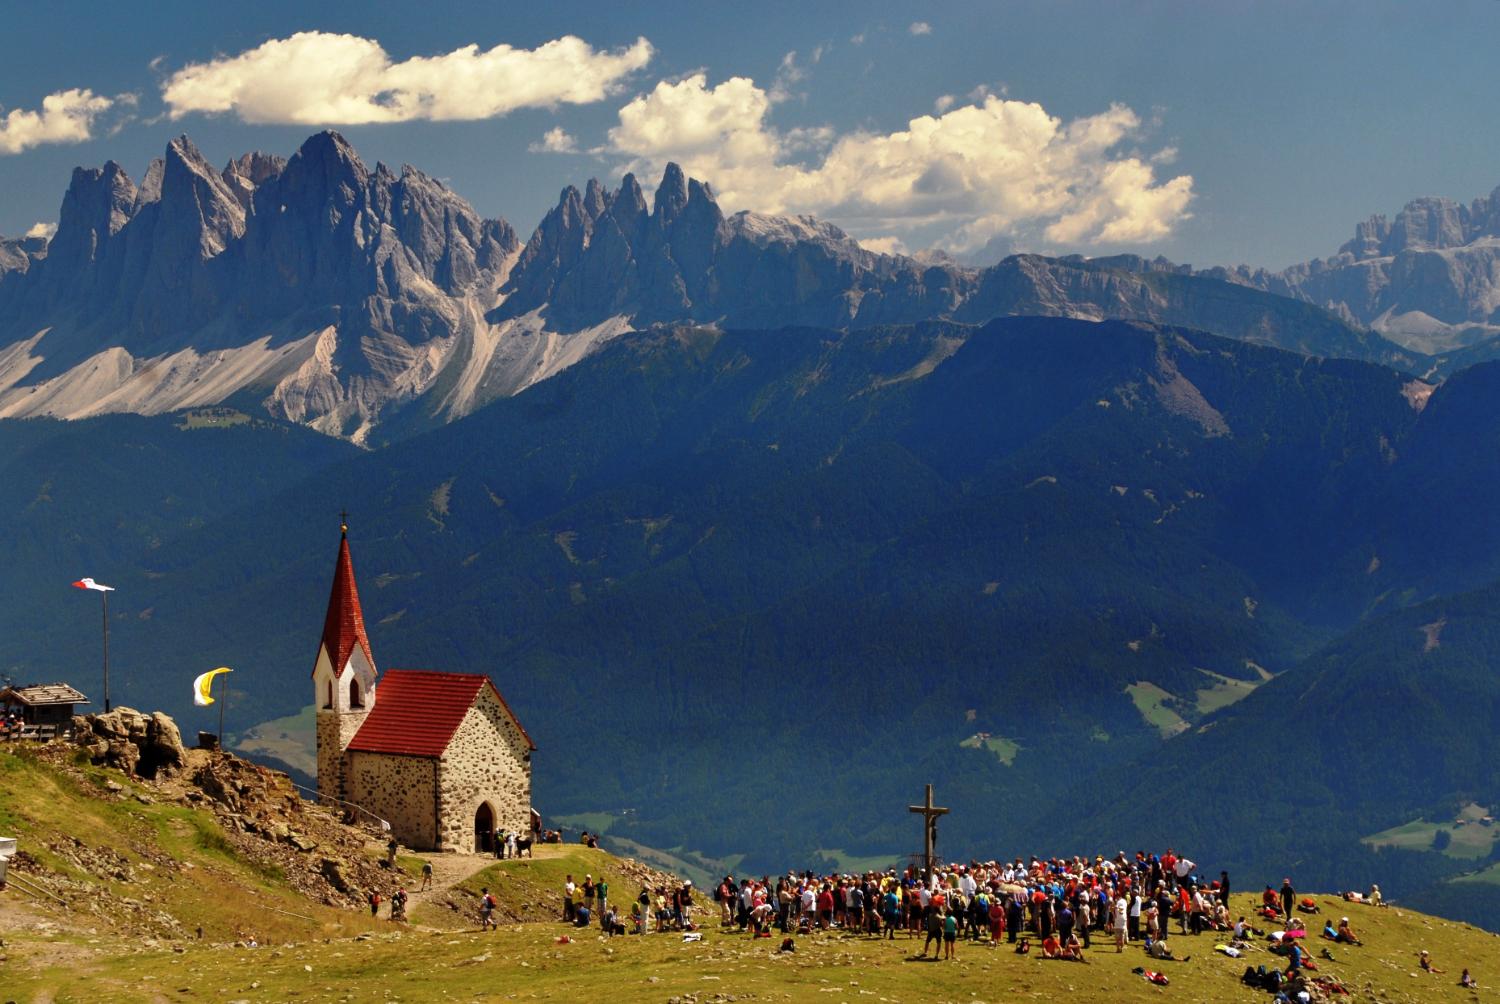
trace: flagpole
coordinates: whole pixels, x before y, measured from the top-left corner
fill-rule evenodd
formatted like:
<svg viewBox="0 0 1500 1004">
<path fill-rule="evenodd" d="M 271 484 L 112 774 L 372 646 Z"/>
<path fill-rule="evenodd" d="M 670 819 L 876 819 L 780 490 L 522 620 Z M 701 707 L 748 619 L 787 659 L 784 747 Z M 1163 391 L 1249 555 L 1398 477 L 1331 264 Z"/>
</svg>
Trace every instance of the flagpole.
<svg viewBox="0 0 1500 1004">
<path fill-rule="evenodd" d="M 224 690 L 219 699 L 220 706 L 219 717 L 219 747 L 221 752 L 227 752 L 224 734 L 224 707 L 227 702 L 229 687 L 227 679 L 228 674 L 222 674 L 226 679 L 224 686 Z"/>
<path fill-rule="evenodd" d="M 107 591 L 101 591 L 103 620 L 103 671 L 104 705 L 105 712 L 109 713 L 111 709 L 109 690 L 108 625 L 108 612 Z"/>
</svg>

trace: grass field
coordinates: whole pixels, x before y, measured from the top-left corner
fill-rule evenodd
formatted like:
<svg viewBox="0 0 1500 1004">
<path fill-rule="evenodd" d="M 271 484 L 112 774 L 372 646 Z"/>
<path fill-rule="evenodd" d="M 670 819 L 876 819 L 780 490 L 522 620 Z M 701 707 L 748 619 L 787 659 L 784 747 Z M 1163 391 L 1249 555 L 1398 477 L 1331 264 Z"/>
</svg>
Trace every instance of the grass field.
<svg viewBox="0 0 1500 1004">
<path fill-rule="evenodd" d="M 1170 705 L 1176 703 L 1176 697 L 1155 684 L 1147 681 L 1140 681 L 1125 688 L 1125 692 L 1129 695 L 1145 722 L 1156 729 L 1165 738 L 1176 735 L 1189 728 L 1188 724 Z"/>
<path fill-rule="evenodd" d="M 959 743 L 962 748 L 973 749 L 986 749 L 993 753 L 1005 766 L 1011 766 L 1021 748 L 1017 743 L 1010 739 L 1002 737 L 977 734 Z"/>
<path fill-rule="evenodd" d="M 1190 962 L 1159 963 L 1172 984 L 1158 988 L 1130 971 L 1147 961 L 1137 948 L 1117 956 L 1111 946 L 1095 945 L 1088 965 L 1048 961 L 978 944 L 960 943 L 956 962 L 930 962 L 916 957 L 922 941 L 845 938 L 837 933 L 797 939 L 796 953 L 779 954 L 779 938 L 756 940 L 710 927 L 701 942 L 685 943 L 674 934 L 604 939 L 597 931 L 577 932 L 558 924 L 528 924 L 491 932 L 385 931 L 359 939 L 270 944 L 258 949 L 187 946 L 183 952 L 93 948 L 63 966 L 26 966 L 7 975 L 6 994 L 19 1001 L 177 1000 L 320 1001 L 381 999 L 395 1001 L 539 999 L 561 1001 L 655 1002 L 728 999 L 848 1002 L 996 1001 L 1006 999 L 1093 1001 L 1267 1001 L 1271 998 L 1237 982 L 1245 964 L 1274 964 L 1275 957 L 1260 951 L 1240 961 L 1213 954 L 1211 938 L 1173 937 L 1174 948 L 1191 956 Z M 1355 908 L 1355 920 L 1367 947 L 1335 950 L 1337 962 L 1322 962 L 1322 972 L 1336 974 L 1363 1000 L 1424 1002 L 1488 999 L 1494 991 L 1470 995 L 1455 987 L 1458 970 L 1467 965 L 1486 986 L 1500 971 L 1500 939 L 1467 927 L 1394 909 Z M 1446 975 L 1419 974 L 1415 954 L 1425 946 Z M 1337 913 L 1344 905 L 1331 897 L 1322 901 L 1324 913 Z"/>
<path fill-rule="evenodd" d="M 1489 809 L 1470 803 L 1456 817 L 1465 820 L 1464 826 L 1457 826 L 1453 822 L 1435 823 L 1420 819 L 1362 838 L 1365 843 L 1378 847 L 1385 846 L 1414 850 L 1426 850 L 1432 848 L 1434 838 L 1439 831 L 1448 831 L 1451 843 L 1441 852 L 1450 857 L 1460 859 L 1483 859 L 1491 854 L 1500 835 L 1500 824 L 1483 825 L 1480 820 L 1489 814 Z"/>
<path fill-rule="evenodd" d="M 1202 669 L 1198 669 L 1210 682 L 1210 686 L 1196 690 L 1196 709 L 1201 714 L 1207 714 L 1235 703 L 1252 693 L 1265 680 L 1253 681 L 1240 680 Z"/>
</svg>

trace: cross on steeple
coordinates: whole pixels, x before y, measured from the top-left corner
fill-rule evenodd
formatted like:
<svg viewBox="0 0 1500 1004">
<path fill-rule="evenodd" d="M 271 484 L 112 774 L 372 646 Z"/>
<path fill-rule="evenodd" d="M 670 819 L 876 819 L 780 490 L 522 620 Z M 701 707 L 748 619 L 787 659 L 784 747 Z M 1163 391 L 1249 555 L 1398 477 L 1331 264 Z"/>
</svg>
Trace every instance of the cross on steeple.
<svg viewBox="0 0 1500 1004">
<path fill-rule="evenodd" d="M 340 513 L 341 531 L 342 534 L 347 534 L 348 528 L 348 521 L 347 523 L 348 514 L 346 510 L 341 509 Z"/>
</svg>

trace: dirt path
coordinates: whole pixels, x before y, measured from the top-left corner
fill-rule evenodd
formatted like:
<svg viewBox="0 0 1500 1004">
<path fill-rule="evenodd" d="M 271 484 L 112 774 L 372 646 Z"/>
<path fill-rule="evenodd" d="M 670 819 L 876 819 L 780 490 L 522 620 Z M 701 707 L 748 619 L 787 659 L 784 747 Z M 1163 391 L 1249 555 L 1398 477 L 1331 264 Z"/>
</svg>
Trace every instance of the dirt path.
<svg viewBox="0 0 1500 1004">
<path fill-rule="evenodd" d="M 452 888 L 493 863 L 497 859 L 485 854 L 436 853 L 422 856 L 423 860 L 431 862 L 433 869 L 433 884 L 427 891 L 420 891 L 420 880 L 409 891 L 408 920 L 414 924 L 420 924 L 423 906 L 442 896 Z"/>
</svg>

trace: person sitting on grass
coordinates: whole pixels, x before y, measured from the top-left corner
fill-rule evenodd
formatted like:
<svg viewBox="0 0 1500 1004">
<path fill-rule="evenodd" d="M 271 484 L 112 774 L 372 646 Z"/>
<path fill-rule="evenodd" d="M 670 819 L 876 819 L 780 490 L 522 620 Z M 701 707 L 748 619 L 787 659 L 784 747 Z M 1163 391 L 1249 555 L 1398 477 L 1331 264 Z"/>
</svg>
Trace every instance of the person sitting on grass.
<svg viewBox="0 0 1500 1004">
<path fill-rule="evenodd" d="M 1154 959 L 1167 961 L 1181 961 L 1186 962 L 1190 960 L 1190 956 L 1186 955 L 1179 960 L 1168 946 L 1166 940 L 1152 940 L 1148 938 L 1145 945 L 1145 950 L 1148 956 Z"/>
<path fill-rule="evenodd" d="M 1425 973 L 1441 975 L 1444 971 L 1435 967 L 1431 962 L 1431 958 L 1428 951 L 1424 949 L 1420 951 L 1419 960 L 1419 966 Z"/>
<path fill-rule="evenodd" d="M 1083 946 L 1076 933 L 1070 935 L 1062 947 L 1062 958 L 1087 964 L 1088 960 L 1084 953 Z"/>
<path fill-rule="evenodd" d="M 1339 941 L 1339 935 L 1334 926 L 1333 921 L 1330 919 L 1325 921 L 1325 924 L 1320 936 L 1325 939 L 1333 941 Z"/>
<path fill-rule="evenodd" d="M 1335 936 L 1335 940 L 1343 944 L 1362 945 L 1361 941 L 1357 938 L 1351 928 L 1349 918 L 1346 916 L 1341 918 Z"/>
<path fill-rule="evenodd" d="M 1478 985 L 1476 980 L 1472 976 L 1467 968 L 1464 968 L 1459 983 L 1460 986 L 1468 989 L 1477 989 Z"/>
<path fill-rule="evenodd" d="M 1062 954 L 1061 944 L 1057 936 L 1053 933 L 1048 933 L 1041 943 L 1041 957 L 1044 959 L 1062 959 Z"/>
</svg>

